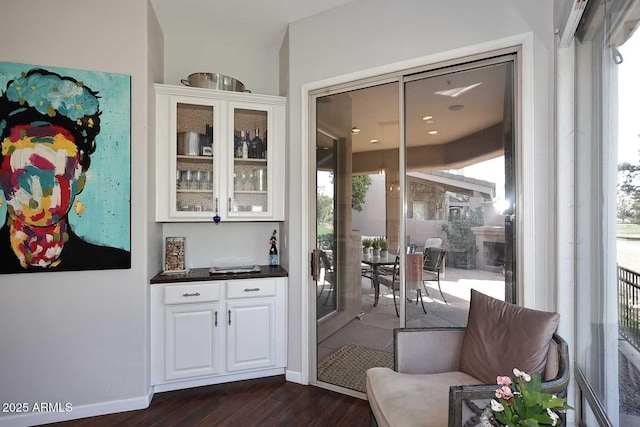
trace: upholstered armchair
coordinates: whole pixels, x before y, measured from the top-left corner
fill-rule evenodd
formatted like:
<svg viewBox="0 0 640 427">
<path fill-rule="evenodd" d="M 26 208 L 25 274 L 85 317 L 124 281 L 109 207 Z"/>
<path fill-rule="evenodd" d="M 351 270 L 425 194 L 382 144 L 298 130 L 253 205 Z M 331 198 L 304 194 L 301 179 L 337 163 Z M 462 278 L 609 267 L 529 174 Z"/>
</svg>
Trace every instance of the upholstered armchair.
<svg viewBox="0 0 640 427">
<path fill-rule="evenodd" d="M 367 395 L 370 405 L 372 426 L 389 427 L 448 427 L 476 426 L 482 411 L 495 395 L 497 375 L 510 375 L 514 367 L 529 373 L 540 372 L 543 380 L 542 387 L 543 392 L 565 396 L 569 378 L 569 362 L 567 343 L 555 333 L 559 319 L 559 314 L 526 309 L 491 298 L 472 290 L 472 300 L 467 328 L 407 328 L 394 330 L 395 369 L 373 368 L 367 371 Z"/>
</svg>

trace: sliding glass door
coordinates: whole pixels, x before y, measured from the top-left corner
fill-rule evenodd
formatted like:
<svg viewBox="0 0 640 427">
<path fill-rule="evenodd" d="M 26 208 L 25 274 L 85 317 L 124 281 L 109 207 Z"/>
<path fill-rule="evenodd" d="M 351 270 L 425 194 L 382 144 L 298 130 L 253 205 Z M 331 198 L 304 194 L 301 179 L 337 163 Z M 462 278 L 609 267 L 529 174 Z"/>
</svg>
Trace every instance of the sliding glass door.
<svg viewBox="0 0 640 427">
<path fill-rule="evenodd" d="M 515 138 L 514 83 L 514 55 L 508 55 L 464 66 L 452 67 L 404 77 L 405 168 L 404 172 L 406 213 L 405 230 L 409 250 L 422 255 L 422 272 L 414 271 L 408 264 L 406 278 L 407 326 L 422 326 L 435 327 L 464 326 L 471 288 L 503 300 L 515 302 L 515 239 L 513 225 L 515 200 L 514 157 Z"/>
<path fill-rule="evenodd" d="M 316 285 L 313 297 L 316 353 L 316 380 L 362 393 L 366 367 L 393 365 L 393 329 L 401 326 L 453 327 L 466 325 L 471 288 L 504 300 L 515 302 L 515 166 L 516 126 L 515 53 L 417 73 L 389 76 L 347 87 L 325 88 L 312 96 L 315 151 L 315 243 L 314 260 Z M 352 375 L 335 374 L 334 367 L 348 365 Z M 349 354 L 359 355 L 349 362 Z"/>
</svg>

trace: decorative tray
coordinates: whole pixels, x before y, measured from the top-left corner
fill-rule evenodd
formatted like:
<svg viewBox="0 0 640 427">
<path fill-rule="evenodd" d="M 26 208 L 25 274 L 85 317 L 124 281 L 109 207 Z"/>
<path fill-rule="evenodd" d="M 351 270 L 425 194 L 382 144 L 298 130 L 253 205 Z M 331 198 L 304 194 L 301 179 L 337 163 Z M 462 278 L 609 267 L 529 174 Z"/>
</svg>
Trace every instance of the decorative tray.
<svg viewBox="0 0 640 427">
<path fill-rule="evenodd" d="M 238 266 L 216 267 L 212 267 L 208 270 L 210 274 L 228 274 L 243 273 L 260 272 L 261 268 L 257 265 L 251 266 Z"/>
</svg>

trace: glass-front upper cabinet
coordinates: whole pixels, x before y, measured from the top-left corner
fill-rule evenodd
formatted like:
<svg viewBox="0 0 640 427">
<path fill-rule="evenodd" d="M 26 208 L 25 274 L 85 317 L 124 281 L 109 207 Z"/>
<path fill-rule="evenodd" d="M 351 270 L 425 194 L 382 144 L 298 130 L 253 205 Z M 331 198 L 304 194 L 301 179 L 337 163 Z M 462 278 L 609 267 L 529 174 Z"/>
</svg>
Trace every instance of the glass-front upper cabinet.
<svg viewBox="0 0 640 427">
<path fill-rule="evenodd" d="M 206 221 L 280 221 L 284 219 L 284 114 L 285 98 L 280 97 L 156 84 L 156 220 L 161 222 Z"/>
<path fill-rule="evenodd" d="M 232 153 L 229 157 L 229 175 L 228 184 L 229 188 L 228 213 L 229 217 L 261 216 L 269 213 L 271 201 L 273 195 L 269 188 L 270 176 L 269 135 L 271 116 L 271 110 L 269 106 L 259 107 L 247 105 L 243 103 L 231 103 L 231 115 L 233 134 L 233 141 L 228 141 L 234 145 L 227 146 Z"/>
<path fill-rule="evenodd" d="M 176 149 L 175 192 L 171 191 L 171 208 L 175 200 L 175 214 L 196 216 L 200 216 L 199 212 L 204 212 L 208 217 L 212 216 L 214 209 L 214 177 L 215 173 L 213 150 L 215 116 L 219 106 L 215 103 L 198 104 L 192 103 L 176 102 L 175 106 L 176 112 Z"/>
</svg>

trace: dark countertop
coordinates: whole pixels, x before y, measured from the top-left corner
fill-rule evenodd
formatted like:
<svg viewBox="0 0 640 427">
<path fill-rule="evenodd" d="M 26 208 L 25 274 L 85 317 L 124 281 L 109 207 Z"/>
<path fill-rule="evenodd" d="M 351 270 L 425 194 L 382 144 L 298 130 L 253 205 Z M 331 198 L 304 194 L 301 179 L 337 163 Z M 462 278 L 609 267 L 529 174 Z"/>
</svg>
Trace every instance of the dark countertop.
<svg viewBox="0 0 640 427">
<path fill-rule="evenodd" d="M 288 273 L 283 267 L 279 266 L 260 265 L 261 272 L 242 273 L 216 274 L 209 273 L 209 268 L 198 268 L 190 269 L 188 273 L 166 274 L 159 273 L 149 281 L 152 284 L 183 282 L 204 281 L 242 279 L 255 278 L 283 277 L 288 277 Z"/>
</svg>

